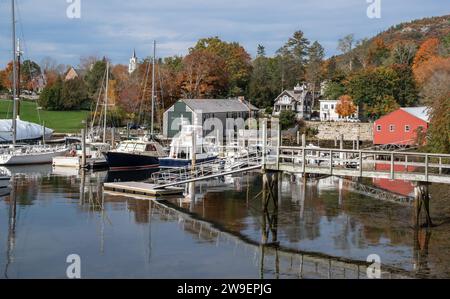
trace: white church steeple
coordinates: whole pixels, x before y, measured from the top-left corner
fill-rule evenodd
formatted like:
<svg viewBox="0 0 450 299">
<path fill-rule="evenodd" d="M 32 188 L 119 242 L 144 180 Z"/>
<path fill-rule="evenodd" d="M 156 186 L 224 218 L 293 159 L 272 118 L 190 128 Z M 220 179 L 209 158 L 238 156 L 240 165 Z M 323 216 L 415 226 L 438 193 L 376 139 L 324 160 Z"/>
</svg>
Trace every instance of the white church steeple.
<svg viewBox="0 0 450 299">
<path fill-rule="evenodd" d="M 133 54 L 134 55 L 130 58 L 129 67 L 129 71 L 128 69 L 129 74 L 132 74 L 137 68 L 137 62 L 138 64 L 136 53 L 134 49 Z"/>
</svg>

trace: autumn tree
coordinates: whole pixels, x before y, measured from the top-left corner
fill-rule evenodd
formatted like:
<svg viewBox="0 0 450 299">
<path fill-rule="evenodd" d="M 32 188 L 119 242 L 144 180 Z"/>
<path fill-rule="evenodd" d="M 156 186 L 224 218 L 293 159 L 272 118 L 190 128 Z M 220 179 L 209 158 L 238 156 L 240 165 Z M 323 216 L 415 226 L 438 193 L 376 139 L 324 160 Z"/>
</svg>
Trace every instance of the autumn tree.
<svg viewBox="0 0 450 299">
<path fill-rule="evenodd" d="M 193 51 L 183 59 L 183 68 L 181 74 L 181 87 L 184 97 L 192 99 L 193 98 L 212 98 L 224 96 L 228 85 L 228 75 L 225 69 L 225 61 L 219 56 L 210 51 L 204 50 L 195 50 Z"/>
<path fill-rule="evenodd" d="M 413 66 L 412 66 L 415 77 L 416 76 L 419 69 L 423 64 L 438 54 L 439 44 L 439 40 L 436 38 L 430 38 L 423 42 L 419 48 L 414 58 L 413 62 Z"/>
<path fill-rule="evenodd" d="M 379 37 L 376 37 L 371 43 L 369 47 L 368 57 L 368 61 L 369 59 L 371 65 L 376 66 L 380 66 L 384 65 L 384 63 L 390 56 L 390 51 L 388 47 L 386 45 L 383 39 Z"/>
<path fill-rule="evenodd" d="M 246 93 L 252 70 L 251 57 L 247 52 L 239 43 L 235 42 L 228 43 L 220 39 L 217 37 L 204 38 L 199 40 L 194 48 L 190 51 L 191 53 L 198 50 L 203 50 L 220 57 L 224 64 L 224 70 L 227 74 L 228 82 L 223 82 L 228 84 L 228 92 L 227 96 L 238 96 Z"/>
<path fill-rule="evenodd" d="M 422 84 L 423 87 L 421 93 L 422 103 L 430 108 L 428 112 L 430 117 L 430 126 L 427 132 L 429 136 L 428 141 L 429 142 L 428 147 L 430 151 L 441 153 L 450 153 L 450 68 L 450 58 L 443 58 L 441 59 L 433 58 L 427 63 L 429 67 L 427 71 L 429 75 L 425 79 Z M 435 59 L 435 63 L 431 62 Z"/>
<path fill-rule="evenodd" d="M 354 114 L 357 110 L 357 106 L 353 103 L 353 99 L 348 95 L 344 95 L 340 97 L 338 102 L 336 106 L 336 113 L 340 116 L 344 118 L 348 117 Z"/>
<path fill-rule="evenodd" d="M 7 90 L 6 86 L 4 84 L 5 78 L 5 74 L 4 70 L 0 70 L 0 92 L 3 92 Z"/>
<path fill-rule="evenodd" d="M 416 80 L 419 85 L 423 85 L 433 74 L 433 73 L 442 69 L 445 69 L 450 68 L 450 57 L 432 56 L 430 59 L 425 62 L 421 64 L 415 69 L 414 74 Z"/>
<path fill-rule="evenodd" d="M 2 79 L 1 85 L 10 90 L 11 90 L 12 86 L 12 79 L 13 75 L 12 74 L 13 70 L 13 66 L 12 61 L 11 62 L 10 61 L 2 72 L 1 81 Z"/>
</svg>

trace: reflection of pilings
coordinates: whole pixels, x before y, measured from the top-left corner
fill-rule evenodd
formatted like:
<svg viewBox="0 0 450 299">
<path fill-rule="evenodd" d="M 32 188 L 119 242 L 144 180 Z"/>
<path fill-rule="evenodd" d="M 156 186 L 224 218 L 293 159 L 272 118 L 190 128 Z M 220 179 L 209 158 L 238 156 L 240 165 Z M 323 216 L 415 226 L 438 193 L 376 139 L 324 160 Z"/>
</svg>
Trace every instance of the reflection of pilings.
<svg viewBox="0 0 450 299">
<path fill-rule="evenodd" d="M 253 251 L 255 256 L 259 255 L 259 266 L 266 267 L 268 259 L 274 259 L 276 262 L 278 254 L 278 263 L 275 262 L 275 267 L 279 267 L 278 272 L 283 276 L 295 278 L 299 277 L 324 278 L 366 278 L 367 268 L 370 265 L 364 261 L 353 260 L 345 258 L 335 257 L 319 253 L 300 251 L 283 247 L 282 246 L 264 245 L 243 235 L 229 231 L 215 224 L 199 219 L 194 215 L 174 207 L 168 203 L 155 201 L 153 208 L 160 211 L 163 215 L 179 222 L 182 227 L 189 228 L 189 231 L 201 231 L 202 240 L 207 240 L 218 246 L 225 243 L 241 245 L 241 252 L 249 251 Z M 397 278 L 414 277 L 415 273 L 398 268 L 382 265 L 382 277 Z M 292 265 L 292 267 L 282 268 L 285 265 Z"/>
<path fill-rule="evenodd" d="M 16 233 L 16 224 L 17 210 L 16 187 L 16 178 L 12 174 L 11 183 L 10 204 L 9 208 L 8 231 L 8 235 L 6 255 L 6 261 L 4 273 L 4 277 L 8 279 L 8 273 L 9 267 L 13 260 L 13 252 L 15 247 Z"/>
<path fill-rule="evenodd" d="M 419 276 L 422 275 L 426 276 L 430 271 L 428 264 L 428 253 L 429 243 L 431 236 L 431 230 L 427 229 L 422 229 L 416 228 L 414 234 L 414 248 L 413 252 L 414 264 L 414 269 Z"/>
<path fill-rule="evenodd" d="M 410 197 L 393 193 L 393 192 L 388 191 L 372 186 L 366 185 L 356 181 L 340 178 L 344 184 L 343 183 L 343 187 L 349 190 L 363 195 L 381 200 L 403 204 L 409 204 L 414 200 Z"/>
</svg>

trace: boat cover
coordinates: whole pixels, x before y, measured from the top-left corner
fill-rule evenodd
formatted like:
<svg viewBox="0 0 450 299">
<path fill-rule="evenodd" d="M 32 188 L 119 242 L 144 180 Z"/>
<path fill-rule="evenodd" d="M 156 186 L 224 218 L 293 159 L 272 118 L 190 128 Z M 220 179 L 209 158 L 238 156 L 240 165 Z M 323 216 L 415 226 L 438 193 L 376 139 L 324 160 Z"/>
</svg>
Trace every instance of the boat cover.
<svg viewBox="0 0 450 299">
<path fill-rule="evenodd" d="M 33 123 L 20 120 L 17 120 L 17 129 L 16 140 L 18 141 L 33 140 L 42 138 L 43 128 L 41 125 Z M 4 143 L 7 142 L 12 142 L 13 137 L 12 128 L 12 119 L 0 119 L 0 142 Z M 50 137 L 54 131 L 48 128 L 45 128 L 45 133 L 46 137 Z"/>
</svg>

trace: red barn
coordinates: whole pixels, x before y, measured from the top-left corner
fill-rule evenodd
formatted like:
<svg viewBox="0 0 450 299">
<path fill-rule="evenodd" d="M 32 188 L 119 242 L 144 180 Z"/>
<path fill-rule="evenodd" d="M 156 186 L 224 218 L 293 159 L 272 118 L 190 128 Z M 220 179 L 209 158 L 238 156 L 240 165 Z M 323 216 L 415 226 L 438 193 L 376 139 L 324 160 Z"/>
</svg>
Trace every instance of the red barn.
<svg viewBox="0 0 450 299">
<path fill-rule="evenodd" d="M 375 121 L 373 130 L 374 138 L 373 144 L 378 145 L 394 144 L 399 145 L 413 145 L 417 140 L 417 133 L 420 129 L 424 134 L 427 130 L 429 124 L 428 107 L 412 107 L 410 108 L 401 108 L 391 113 L 386 115 Z"/>
</svg>

